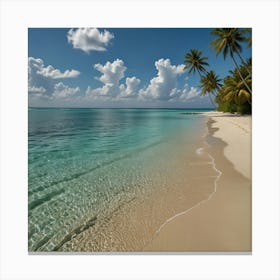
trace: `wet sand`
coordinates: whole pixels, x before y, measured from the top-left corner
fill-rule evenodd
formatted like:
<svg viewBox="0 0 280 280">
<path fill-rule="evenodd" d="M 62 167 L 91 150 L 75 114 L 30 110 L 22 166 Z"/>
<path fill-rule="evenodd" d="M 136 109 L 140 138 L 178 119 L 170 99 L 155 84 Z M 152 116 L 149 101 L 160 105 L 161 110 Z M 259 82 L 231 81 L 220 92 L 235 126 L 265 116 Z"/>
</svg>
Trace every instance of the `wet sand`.
<svg viewBox="0 0 280 280">
<path fill-rule="evenodd" d="M 198 204 L 189 211 L 176 216 L 166 223 L 143 250 L 147 252 L 251 252 L 251 163 L 251 151 L 250 147 L 251 132 L 248 128 L 245 133 L 243 121 L 250 127 L 250 121 L 239 120 L 237 116 L 234 120 L 231 115 L 219 114 L 216 116 L 211 115 L 208 122 L 209 134 L 206 139 L 210 146 L 204 151 L 211 155 L 215 160 L 215 166 L 221 173 L 217 181 L 217 187 L 210 199 Z M 230 144 L 224 141 L 225 137 L 231 138 Z M 246 164 L 241 168 L 239 163 L 244 161 L 245 157 Z M 238 141 L 239 136 L 243 132 L 243 140 Z M 232 155 L 236 155 L 237 160 L 232 157 Z"/>
<path fill-rule="evenodd" d="M 251 179 L 251 116 L 243 116 L 232 114 L 223 114 L 219 113 L 214 115 L 214 113 L 207 115 L 212 117 L 210 118 L 216 122 L 213 124 L 213 128 L 219 128 L 214 134 L 214 136 L 219 138 L 226 142 L 228 145 L 225 147 L 224 152 L 225 157 L 233 163 L 235 169 L 246 177 Z"/>
</svg>

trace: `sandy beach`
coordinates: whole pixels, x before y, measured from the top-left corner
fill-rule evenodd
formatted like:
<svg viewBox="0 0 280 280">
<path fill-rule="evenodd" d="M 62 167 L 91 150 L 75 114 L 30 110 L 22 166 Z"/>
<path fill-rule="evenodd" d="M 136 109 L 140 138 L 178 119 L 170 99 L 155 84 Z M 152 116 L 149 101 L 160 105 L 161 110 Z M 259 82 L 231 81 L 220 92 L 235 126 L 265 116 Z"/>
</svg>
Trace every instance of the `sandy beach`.
<svg viewBox="0 0 280 280">
<path fill-rule="evenodd" d="M 215 160 L 214 167 L 220 172 L 216 179 L 216 186 L 214 191 L 210 198 L 198 204 L 189 211 L 170 218 L 153 238 L 152 242 L 145 247 L 143 251 L 187 252 L 249 252 L 252 250 L 251 245 L 251 117 L 212 112 L 210 113 L 205 113 L 209 134 L 206 139 L 210 146 L 205 151 Z"/>
<path fill-rule="evenodd" d="M 251 116 L 242 116 L 234 114 L 230 114 L 215 112 L 209 112 L 204 115 L 211 117 L 211 119 L 215 121 L 211 127 L 219 129 L 214 133 L 214 136 L 223 140 L 227 145 L 224 150 L 225 157 L 233 163 L 235 169 L 247 178 L 251 179 Z"/>
</svg>

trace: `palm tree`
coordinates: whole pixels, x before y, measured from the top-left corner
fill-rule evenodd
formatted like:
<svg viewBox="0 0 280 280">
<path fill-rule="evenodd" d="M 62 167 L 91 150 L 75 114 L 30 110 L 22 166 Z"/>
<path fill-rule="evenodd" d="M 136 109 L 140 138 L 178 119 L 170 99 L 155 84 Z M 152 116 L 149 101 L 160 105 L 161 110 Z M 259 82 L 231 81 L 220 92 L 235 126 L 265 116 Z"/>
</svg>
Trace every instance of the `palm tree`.
<svg viewBox="0 0 280 280">
<path fill-rule="evenodd" d="M 240 53 L 242 50 L 240 43 L 245 41 L 246 38 L 244 37 L 238 28 L 216 28 L 210 33 L 213 35 L 219 36 L 209 44 L 213 46 L 216 53 L 218 56 L 222 51 L 223 53 L 224 60 L 227 56 L 229 52 L 239 75 L 247 89 L 250 93 L 252 93 L 251 88 L 250 88 L 241 74 L 237 63 L 235 59 L 234 54 L 235 53 L 237 54 L 244 65 L 246 64 Z M 251 71 L 247 68 L 248 73 L 251 77 Z"/>
<path fill-rule="evenodd" d="M 245 38 L 245 40 L 247 43 L 247 47 L 252 47 L 252 29 L 250 28 L 246 28 L 242 30 L 241 33 L 243 34 L 247 34 L 248 32 L 248 37 Z"/>
<path fill-rule="evenodd" d="M 224 87 L 222 88 L 222 92 L 223 100 L 227 102 L 233 102 L 239 105 L 241 105 L 247 102 L 251 105 L 251 93 L 249 92 L 248 91 L 244 85 L 243 81 L 240 78 L 240 77 L 235 70 L 231 76 L 226 77 L 224 81 Z M 251 78 L 248 74 L 245 79 L 248 84 L 251 84 Z M 243 67 L 243 71 L 241 72 L 245 72 Z"/>
<path fill-rule="evenodd" d="M 221 80 L 215 73 L 215 72 L 211 70 L 211 71 L 206 74 L 207 75 L 202 77 L 200 82 L 202 91 L 201 90 L 201 95 L 204 96 L 207 94 L 208 94 L 211 102 L 214 107 L 216 108 L 216 106 L 213 101 L 211 95 L 212 94 L 215 96 L 220 88 L 222 87 Z"/>
<path fill-rule="evenodd" d="M 197 71 L 199 74 L 201 79 L 202 75 L 201 73 L 205 73 L 206 71 L 205 66 L 207 66 L 209 65 L 206 60 L 209 58 L 205 57 L 202 57 L 202 51 L 195 49 L 191 49 L 185 56 L 184 64 L 185 64 L 184 70 L 188 70 L 189 75 L 190 74 L 193 73 L 193 74 Z"/>
</svg>

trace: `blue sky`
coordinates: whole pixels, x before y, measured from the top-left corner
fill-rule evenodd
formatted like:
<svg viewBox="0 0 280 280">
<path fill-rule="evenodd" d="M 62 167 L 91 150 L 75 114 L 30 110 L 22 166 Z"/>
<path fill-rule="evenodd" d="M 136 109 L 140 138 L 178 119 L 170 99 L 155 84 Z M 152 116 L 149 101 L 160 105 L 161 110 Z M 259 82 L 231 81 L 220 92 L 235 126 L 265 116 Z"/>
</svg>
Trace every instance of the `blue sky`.
<svg viewBox="0 0 280 280">
<path fill-rule="evenodd" d="M 184 55 L 192 48 L 202 50 L 204 56 L 208 57 L 209 69 L 213 70 L 223 79 L 234 66 L 230 58 L 224 60 L 222 56 L 217 56 L 209 46 L 209 42 L 215 38 L 210 33 L 212 29 L 202 28 L 74 28 L 30 28 L 28 34 L 28 75 L 29 106 L 36 107 L 140 107 L 183 108 L 210 108 L 211 106 L 208 96 L 200 97 L 199 75 L 188 74 L 183 68 Z M 245 59 L 251 56 L 251 50 L 244 45 L 242 55 Z"/>
</svg>

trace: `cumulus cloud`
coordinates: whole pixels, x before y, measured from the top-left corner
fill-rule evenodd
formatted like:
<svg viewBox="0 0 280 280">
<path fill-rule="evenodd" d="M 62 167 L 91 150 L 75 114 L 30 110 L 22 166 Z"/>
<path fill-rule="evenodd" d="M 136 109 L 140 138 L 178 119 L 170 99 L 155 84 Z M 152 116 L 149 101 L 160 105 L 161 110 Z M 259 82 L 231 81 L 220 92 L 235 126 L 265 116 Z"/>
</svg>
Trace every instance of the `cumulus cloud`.
<svg viewBox="0 0 280 280">
<path fill-rule="evenodd" d="M 72 44 L 74 48 L 83 50 L 84 52 L 88 53 L 91 51 L 106 51 L 106 48 L 110 41 L 114 38 L 113 34 L 106 30 L 105 29 L 103 33 L 96 28 L 79 28 L 77 29 L 70 29 L 67 34 L 67 36 L 68 42 Z"/>
<path fill-rule="evenodd" d="M 46 91 L 46 89 L 45 88 L 41 86 L 39 87 L 34 86 L 30 86 L 29 85 L 28 90 L 31 94 L 40 94 L 40 95 L 45 93 Z"/>
<path fill-rule="evenodd" d="M 155 66 L 157 70 L 157 76 L 151 79 L 149 85 L 145 88 L 140 90 L 139 95 L 140 99 L 149 99 L 168 100 L 178 94 L 176 87 L 177 87 L 177 76 L 183 73 L 184 65 L 180 65 L 176 66 L 171 64 L 170 59 L 160 59 L 155 62 Z"/>
<path fill-rule="evenodd" d="M 98 88 L 92 89 L 89 86 L 86 91 L 86 96 L 92 98 L 96 98 L 100 97 L 107 98 L 115 98 L 120 96 L 121 92 L 125 93 L 127 89 L 127 85 L 120 84 L 120 80 L 124 78 L 126 69 L 127 69 L 122 60 L 118 59 L 112 62 L 107 61 L 104 65 L 97 63 L 93 67 L 102 74 L 100 77 L 96 77 L 96 79 L 103 83 L 103 86 Z M 127 82 L 131 88 L 131 83 L 136 82 L 129 80 L 132 78 L 128 78 Z M 130 87 L 129 92 L 131 94 L 132 87 L 131 89 Z"/>
<path fill-rule="evenodd" d="M 193 99 L 197 97 L 200 97 L 200 90 L 196 89 L 198 88 L 192 87 L 189 88 L 187 84 L 186 84 L 184 89 L 182 91 L 180 95 L 179 96 L 179 100 L 186 102 L 187 101 Z"/>
<path fill-rule="evenodd" d="M 28 62 L 28 91 L 31 102 L 40 99 L 45 100 L 68 99 L 78 95 L 80 92 L 80 87 L 71 87 L 62 83 L 62 82 L 57 83 L 57 79 L 70 78 L 78 75 L 76 70 L 67 70 L 63 73 L 59 70 L 51 66 L 45 67 L 42 59 L 38 58 L 29 57 Z"/>
<path fill-rule="evenodd" d="M 37 71 L 38 74 L 43 76 L 46 77 L 54 79 L 72 78 L 79 76 L 80 72 L 76 70 L 66 70 L 65 72 L 61 72 L 59 69 L 54 69 L 53 66 L 50 65 L 46 67 L 43 67 Z"/>
<path fill-rule="evenodd" d="M 194 87 L 189 87 L 187 83 L 182 87 L 178 87 L 178 78 L 183 72 L 184 65 L 172 65 L 169 59 L 160 59 L 155 62 L 155 66 L 157 70 L 157 76 L 151 79 L 148 85 L 144 88 L 140 88 L 141 80 L 135 77 L 127 77 L 124 83 L 120 83 L 125 76 L 126 67 L 121 59 L 117 59 L 112 62 L 106 62 L 104 65 L 100 64 L 94 64 L 94 69 L 98 70 L 102 75 L 94 78 L 101 82 L 103 86 L 96 88 L 88 87 L 86 91 L 86 97 L 91 100 L 100 101 L 110 100 L 114 101 L 128 99 L 134 100 L 137 102 L 149 102 L 153 101 L 166 102 L 187 102 L 196 98 L 199 97 L 200 91 Z"/>
<path fill-rule="evenodd" d="M 80 93 L 80 88 L 78 87 L 73 88 L 68 86 L 69 85 L 65 85 L 61 82 L 54 85 L 54 91 L 52 95 L 55 98 L 70 98 Z"/>
<path fill-rule="evenodd" d="M 113 85 L 107 84 L 102 87 L 98 88 L 94 88 L 94 89 L 89 86 L 87 87 L 85 95 L 87 98 L 94 99 L 99 99 L 97 98 L 106 99 L 111 98 L 117 95 L 118 88 L 114 87 Z"/>
<path fill-rule="evenodd" d="M 28 59 L 28 91 L 30 95 L 42 95 L 42 94 L 46 95 L 50 95 L 53 88 L 54 81 L 51 79 L 38 74 L 38 71 L 44 67 L 43 59 L 30 57 Z"/>
<path fill-rule="evenodd" d="M 80 72 L 76 70 L 66 70 L 65 72 L 61 72 L 59 69 L 55 69 L 54 67 L 50 65 L 45 67 L 44 63 L 42 59 L 38 58 L 29 57 L 28 62 L 28 68 L 29 74 L 35 73 L 42 76 L 47 78 L 58 79 L 70 78 L 74 78 L 80 75 Z"/>
<path fill-rule="evenodd" d="M 110 61 L 106 62 L 105 65 L 97 64 L 94 65 L 94 68 L 103 74 L 98 78 L 102 83 L 107 84 L 117 84 L 124 76 L 124 74 L 127 68 L 125 66 L 123 61 L 119 59 L 117 59 L 111 63 Z"/>
<path fill-rule="evenodd" d="M 135 77 L 129 77 L 125 79 L 127 80 L 126 81 L 125 85 L 120 85 L 120 97 L 123 98 L 134 97 L 137 95 L 140 83 L 141 82 L 140 79 L 139 79 Z"/>
<path fill-rule="evenodd" d="M 28 88 L 30 105 L 43 104 L 51 106 L 55 105 L 62 106 L 66 104 L 70 106 L 93 106 L 102 107 L 107 106 L 111 107 L 118 106 L 113 104 L 120 104 L 120 106 L 141 106 L 145 107 L 166 106 L 184 106 L 188 104 L 205 106 L 209 103 L 208 99 L 200 96 L 200 90 L 194 87 L 190 87 L 187 83 L 181 85 L 182 79 L 181 75 L 183 72 L 183 65 L 172 65 L 170 59 L 160 59 L 154 62 L 157 72 L 156 76 L 150 79 L 147 86 L 141 88 L 141 80 L 134 76 L 128 78 L 126 75 L 127 68 L 121 59 L 117 59 L 111 62 L 109 61 L 103 64 L 98 63 L 93 65 L 93 69 L 99 72 L 99 76 L 93 78 L 102 84 L 98 87 L 89 87 L 82 93 L 79 87 L 72 87 L 66 84 L 57 81 L 58 77 L 73 75 L 69 69 L 63 73 L 51 66 L 44 66 L 43 59 L 30 57 L 29 60 L 28 71 L 29 75 L 28 80 Z"/>
<path fill-rule="evenodd" d="M 42 68 L 44 64 L 42 59 L 38 58 L 29 57 L 28 60 L 28 73 L 31 74 L 35 70 L 36 72 Z"/>
</svg>

